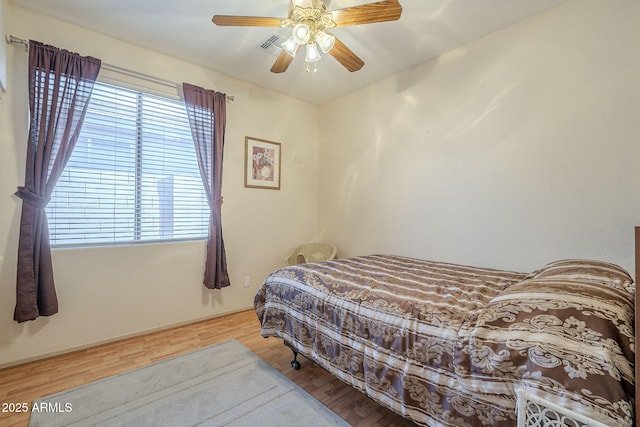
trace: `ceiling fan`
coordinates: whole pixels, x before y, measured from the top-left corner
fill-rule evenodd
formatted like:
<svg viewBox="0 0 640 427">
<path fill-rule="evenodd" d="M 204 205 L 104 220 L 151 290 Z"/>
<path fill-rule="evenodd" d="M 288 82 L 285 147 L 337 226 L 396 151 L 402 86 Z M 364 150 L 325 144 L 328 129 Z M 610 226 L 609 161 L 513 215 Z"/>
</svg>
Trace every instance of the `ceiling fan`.
<svg viewBox="0 0 640 427">
<path fill-rule="evenodd" d="M 224 15 L 213 15 L 212 22 L 220 26 L 256 26 L 292 28 L 292 36 L 281 45 L 283 49 L 270 70 L 274 73 L 281 73 L 287 70 L 297 52 L 304 45 L 306 49 L 305 58 L 309 72 L 308 64 L 317 62 L 321 57 L 320 52 L 328 53 L 341 63 L 346 69 L 352 72 L 363 68 L 364 62 L 343 43 L 337 38 L 326 30 L 332 28 L 388 21 L 398 20 L 402 12 L 402 8 L 398 0 L 392 0 L 380 1 L 329 11 L 323 0 L 291 0 L 287 18 Z"/>
</svg>

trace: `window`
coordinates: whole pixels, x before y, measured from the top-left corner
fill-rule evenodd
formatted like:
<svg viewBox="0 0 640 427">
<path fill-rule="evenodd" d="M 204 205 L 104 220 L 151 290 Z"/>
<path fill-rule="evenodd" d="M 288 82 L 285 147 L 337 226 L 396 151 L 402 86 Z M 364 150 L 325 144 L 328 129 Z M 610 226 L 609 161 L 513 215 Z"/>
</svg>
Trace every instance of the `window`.
<svg viewBox="0 0 640 427">
<path fill-rule="evenodd" d="M 78 142 L 64 171 L 57 184 L 47 209 L 51 243 L 56 246 L 65 245 L 119 244 L 126 243 L 207 238 L 209 210 L 202 184 L 185 108 L 182 102 L 102 83 L 96 83 Z"/>
</svg>

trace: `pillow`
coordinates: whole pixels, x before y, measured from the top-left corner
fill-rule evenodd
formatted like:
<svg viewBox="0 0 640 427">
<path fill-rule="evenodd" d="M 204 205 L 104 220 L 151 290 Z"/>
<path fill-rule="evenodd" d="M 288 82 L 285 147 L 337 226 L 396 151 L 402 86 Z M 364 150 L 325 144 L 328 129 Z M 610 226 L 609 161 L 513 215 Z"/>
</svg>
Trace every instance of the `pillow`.
<svg viewBox="0 0 640 427">
<path fill-rule="evenodd" d="M 562 279 L 587 280 L 612 283 L 627 288 L 633 283 L 633 280 L 627 271 L 617 265 L 601 261 L 576 259 L 566 259 L 552 262 L 526 276 L 524 280 L 531 279 L 547 278 Z"/>
</svg>

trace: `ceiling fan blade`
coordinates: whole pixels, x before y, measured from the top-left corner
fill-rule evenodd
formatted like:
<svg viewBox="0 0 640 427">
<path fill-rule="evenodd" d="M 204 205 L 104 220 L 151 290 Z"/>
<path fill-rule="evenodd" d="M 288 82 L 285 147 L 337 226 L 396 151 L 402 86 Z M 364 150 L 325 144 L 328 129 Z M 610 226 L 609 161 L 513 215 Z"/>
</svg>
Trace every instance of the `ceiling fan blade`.
<svg viewBox="0 0 640 427">
<path fill-rule="evenodd" d="M 224 15 L 214 15 L 212 19 L 213 23 L 220 26 L 254 26 L 275 27 L 279 27 L 281 22 L 281 18 L 265 17 L 242 16 Z"/>
<path fill-rule="evenodd" d="M 385 1 L 380 1 L 336 10 L 332 11 L 333 20 L 338 27 L 398 20 L 402 12 L 402 7 L 397 0 L 389 0 Z"/>
<path fill-rule="evenodd" d="M 354 53 L 342 42 L 336 37 L 335 43 L 333 47 L 329 52 L 332 56 L 342 64 L 348 71 L 352 72 L 360 70 L 364 66 L 364 62 Z"/>
<path fill-rule="evenodd" d="M 284 50 L 282 51 L 271 68 L 271 72 L 276 73 L 282 73 L 286 71 L 293 60 L 295 58 L 289 54 Z"/>
</svg>

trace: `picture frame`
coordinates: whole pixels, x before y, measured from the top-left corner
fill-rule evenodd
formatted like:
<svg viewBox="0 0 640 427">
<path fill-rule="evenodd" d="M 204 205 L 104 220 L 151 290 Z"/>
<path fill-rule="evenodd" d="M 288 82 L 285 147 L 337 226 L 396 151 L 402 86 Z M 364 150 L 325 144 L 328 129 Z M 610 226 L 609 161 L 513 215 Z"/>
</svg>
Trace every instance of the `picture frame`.
<svg viewBox="0 0 640 427">
<path fill-rule="evenodd" d="M 280 190 L 281 168 L 281 143 L 245 136 L 245 165 L 244 169 L 245 173 L 244 188 L 256 188 Z"/>
</svg>

